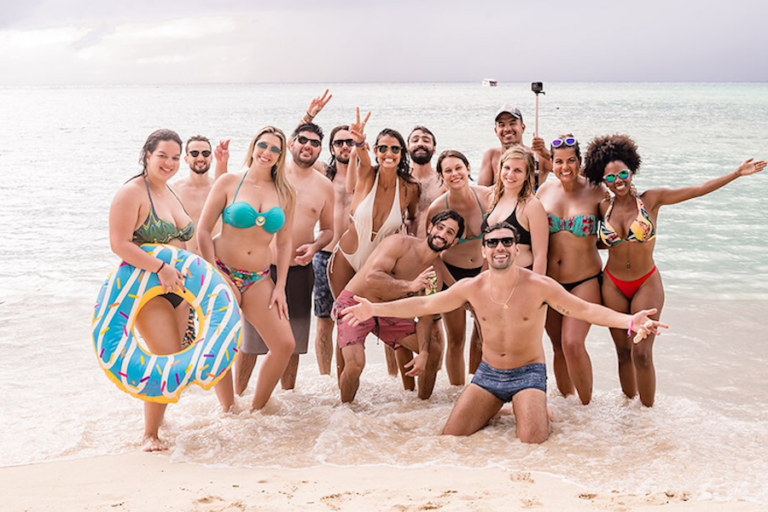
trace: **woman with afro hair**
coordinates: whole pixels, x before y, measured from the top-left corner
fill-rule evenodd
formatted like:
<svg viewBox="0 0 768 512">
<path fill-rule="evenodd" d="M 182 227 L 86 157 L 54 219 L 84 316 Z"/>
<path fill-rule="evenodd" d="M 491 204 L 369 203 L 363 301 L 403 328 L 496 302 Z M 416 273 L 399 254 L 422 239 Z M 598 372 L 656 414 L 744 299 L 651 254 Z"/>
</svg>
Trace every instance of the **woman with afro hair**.
<svg viewBox="0 0 768 512">
<path fill-rule="evenodd" d="M 634 312 L 644 309 L 656 309 L 653 319 L 659 319 L 664 303 L 664 291 L 661 277 L 653 258 L 659 208 L 664 205 L 672 205 L 711 193 L 740 177 L 755 174 L 765 169 L 767 162 L 749 159 L 734 171 L 696 186 L 674 189 L 652 189 L 638 194 L 632 180 L 642 164 L 636 143 L 627 135 L 600 136 L 590 143 L 585 160 L 585 175 L 595 186 L 604 183 L 611 193 L 611 197 L 604 200 L 599 207 L 602 219 L 598 233 L 599 240 L 609 249 L 602 287 L 602 299 L 605 306 L 620 312 Z M 652 334 L 635 345 L 625 330 L 610 329 L 617 351 L 621 387 L 626 396 L 632 398 L 638 395 L 645 406 L 652 406 L 655 398 L 656 382 L 652 353 L 654 338 Z"/>
</svg>

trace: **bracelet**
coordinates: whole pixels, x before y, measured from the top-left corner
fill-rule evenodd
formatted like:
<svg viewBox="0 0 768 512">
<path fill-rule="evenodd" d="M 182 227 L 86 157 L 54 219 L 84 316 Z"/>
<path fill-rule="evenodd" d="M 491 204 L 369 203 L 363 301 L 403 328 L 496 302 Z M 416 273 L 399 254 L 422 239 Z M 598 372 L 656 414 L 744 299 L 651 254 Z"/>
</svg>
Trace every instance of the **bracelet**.
<svg viewBox="0 0 768 512">
<path fill-rule="evenodd" d="M 157 271 L 154 273 L 159 274 L 165 266 L 166 265 L 164 261 L 163 262 L 162 260 L 161 265 Z"/>
<path fill-rule="evenodd" d="M 628 331 L 628 337 L 631 337 L 634 330 L 633 319 L 632 315 L 630 318 L 630 323 Z"/>
<path fill-rule="evenodd" d="M 361 143 L 357 143 L 357 142 L 353 140 L 354 144 L 357 148 L 361 148 L 365 146 L 365 141 L 364 139 Z"/>
</svg>

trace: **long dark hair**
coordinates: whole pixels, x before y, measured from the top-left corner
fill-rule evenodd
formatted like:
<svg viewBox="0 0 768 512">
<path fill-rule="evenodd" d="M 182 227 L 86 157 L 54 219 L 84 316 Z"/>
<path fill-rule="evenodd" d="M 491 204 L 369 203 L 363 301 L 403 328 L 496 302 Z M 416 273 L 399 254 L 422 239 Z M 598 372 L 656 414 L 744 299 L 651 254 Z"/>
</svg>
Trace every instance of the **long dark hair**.
<svg viewBox="0 0 768 512">
<path fill-rule="evenodd" d="M 341 125 L 334 128 L 330 133 L 328 145 L 331 158 L 326 168 L 326 176 L 333 182 L 337 173 L 337 160 L 333 150 L 333 146 L 334 138 L 338 131 L 345 130 L 349 131 L 349 125 Z"/>
<path fill-rule="evenodd" d="M 412 176 L 412 172 L 410 164 L 410 160 L 408 155 L 406 143 L 402 135 L 398 131 L 388 128 L 384 128 L 378 135 L 376 139 L 375 146 L 378 146 L 379 140 L 384 136 L 390 136 L 397 139 L 401 147 L 400 159 L 397 170 L 397 175 L 408 183 L 419 184 Z M 378 172 L 379 168 L 377 155 L 377 164 L 374 168 L 374 172 Z"/>
</svg>

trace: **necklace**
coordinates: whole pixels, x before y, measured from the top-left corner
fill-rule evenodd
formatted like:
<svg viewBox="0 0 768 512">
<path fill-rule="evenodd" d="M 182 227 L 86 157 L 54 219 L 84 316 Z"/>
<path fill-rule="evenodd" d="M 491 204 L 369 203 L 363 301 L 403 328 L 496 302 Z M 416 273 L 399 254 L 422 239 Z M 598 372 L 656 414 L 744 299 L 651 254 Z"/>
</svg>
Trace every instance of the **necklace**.
<svg viewBox="0 0 768 512">
<path fill-rule="evenodd" d="M 517 284 L 519 279 L 518 267 L 515 267 L 515 282 L 511 292 L 504 303 L 497 302 L 493 297 L 492 287 L 489 291 L 490 291 L 489 295 L 492 301 L 493 302 L 498 305 L 503 306 L 503 309 L 508 310 L 508 304 L 510 300 L 516 289 Z"/>
</svg>

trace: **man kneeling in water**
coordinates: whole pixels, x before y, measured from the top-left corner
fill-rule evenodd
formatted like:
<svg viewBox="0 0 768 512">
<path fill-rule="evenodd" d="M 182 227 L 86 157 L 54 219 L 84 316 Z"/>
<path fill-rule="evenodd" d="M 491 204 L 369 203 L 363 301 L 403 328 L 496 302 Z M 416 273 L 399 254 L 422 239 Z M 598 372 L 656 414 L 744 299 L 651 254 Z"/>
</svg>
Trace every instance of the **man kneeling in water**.
<svg viewBox="0 0 768 512">
<path fill-rule="evenodd" d="M 426 239 L 405 235 L 393 235 L 386 238 L 374 251 L 363 266 L 349 282 L 334 304 L 332 315 L 336 319 L 344 309 L 355 304 L 353 296 L 361 296 L 374 302 L 388 301 L 424 292 L 434 292 L 440 282 L 432 265 L 442 252 L 455 244 L 464 231 L 464 219 L 454 210 L 446 210 L 435 215 L 429 222 Z M 369 333 L 374 333 L 383 341 L 396 350 L 402 346 L 419 354 L 403 367 L 412 367 L 403 377 L 405 385 L 407 377 L 419 377 L 419 398 L 426 399 L 431 395 L 442 356 L 442 345 L 430 336 L 433 320 L 432 315 L 423 316 L 404 313 L 395 318 L 390 315 L 370 315 L 352 325 L 338 322 L 338 345 L 341 356 L 339 360 L 339 385 L 342 402 L 351 402 L 355 397 L 365 362 L 364 342 Z M 413 318 L 419 317 L 418 327 Z"/>
<path fill-rule="evenodd" d="M 514 227 L 504 222 L 487 227 L 483 235 L 483 255 L 490 267 L 475 278 L 463 279 L 447 290 L 428 297 L 414 297 L 387 303 L 373 304 L 364 298 L 355 297 L 359 304 L 342 311 L 343 320 L 354 326 L 374 316 L 401 317 L 423 316 L 455 310 L 468 302 L 473 306 L 483 334 L 483 360 L 471 383 L 460 396 L 442 433 L 449 435 L 471 435 L 484 427 L 506 402 L 512 401 L 517 424 L 517 435 L 524 443 L 541 443 L 548 438 L 550 431 L 546 402 L 546 379 L 545 356 L 542 343 L 547 307 L 552 307 L 565 316 L 572 316 L 596 325 L 626 329 L 637 332 L 636 342 L 650 333 L 658 334 L 658 328 L 667 326 L 649 318 L 656 310 L 645 310 L 632 315 L 622 314 L 596 304 L 588 303 L 569 293 L 551 278 L 533 273 L 514 264 L 517 253 L 517 234 Z"/>
</svg>

